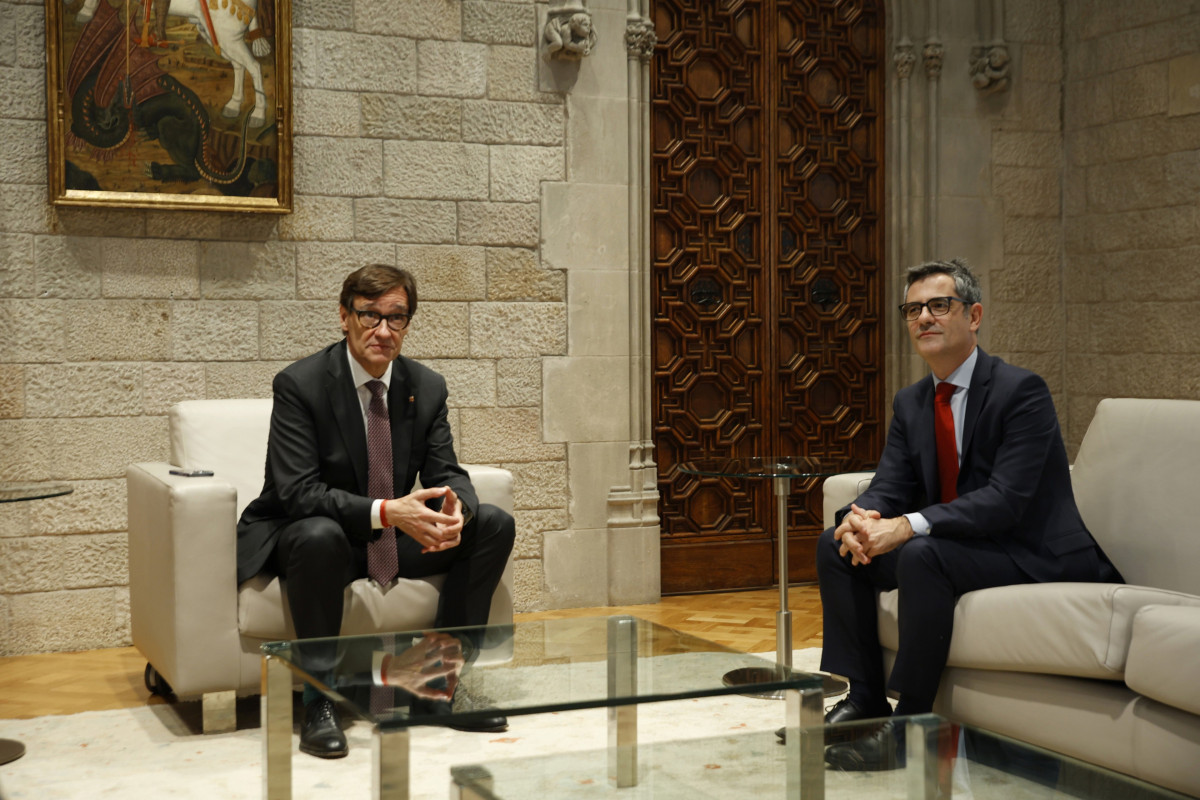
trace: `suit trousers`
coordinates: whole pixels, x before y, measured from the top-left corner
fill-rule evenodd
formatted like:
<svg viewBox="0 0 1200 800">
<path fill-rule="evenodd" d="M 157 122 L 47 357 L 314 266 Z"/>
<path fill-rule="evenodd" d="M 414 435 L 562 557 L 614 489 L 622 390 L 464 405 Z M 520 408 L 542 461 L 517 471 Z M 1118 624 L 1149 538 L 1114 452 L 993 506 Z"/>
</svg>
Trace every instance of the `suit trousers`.
<svg viewBox="0 0 1200 800">
<path fill-rule="evenodd" d="M 886 688 L 902 695 L 908 714 L 930 710 L 948 657 L 956 601 L 960 595 L 977 589 L 1033 582 L 998 544 L 986 538 L 952 539 L 917 535 L 893 551 L 874 558 L 870 564 L 854 566 L 849 556 L 840 556 L 832 527 L 820 535 L 816 558 L 824 624 L 821 670 L 848 677 L 859 695 L 873 705 L 886 702 L 883 655 L 878 632 L 877 592 L 899 589 L 899 650 Z"/>
<path fill-rule="evenodd" d="M 325 517 L 311 517 L 291 522 L 282 529 L 267 565 L 286 582 L 289 607 L 298 638 L 328 637 L 340 634 L 345 587 L 356 579 L 367 577 L 366 544 L 352 543 L 335 520 Z M 502 576 L 516 537 L 513 517 L 498 507 L 481 503 L 475 517 L 463 528 L 461 544 L 442 552 L 422 554 L 419 543 L 397 530 L 399 578 L 417 578 L 444 573 L 448 574 L 441 593 L 436 627 L 479 626 L 487 624 L 492 596 Z"/>
</svg>

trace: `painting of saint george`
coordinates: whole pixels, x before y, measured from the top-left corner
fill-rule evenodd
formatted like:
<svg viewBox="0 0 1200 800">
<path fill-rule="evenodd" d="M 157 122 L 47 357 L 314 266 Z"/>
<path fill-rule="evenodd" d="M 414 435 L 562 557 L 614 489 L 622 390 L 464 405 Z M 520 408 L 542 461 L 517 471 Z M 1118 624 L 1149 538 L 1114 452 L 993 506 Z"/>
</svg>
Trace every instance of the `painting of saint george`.
<svg viewBox="0 0 1200 800">
<path fill-rule="evenodd" d="M 55 204 L 280 212 L 291 211 L 290 0 L 47 0 L 49 180 L 51 199 Z"/>
</svg>

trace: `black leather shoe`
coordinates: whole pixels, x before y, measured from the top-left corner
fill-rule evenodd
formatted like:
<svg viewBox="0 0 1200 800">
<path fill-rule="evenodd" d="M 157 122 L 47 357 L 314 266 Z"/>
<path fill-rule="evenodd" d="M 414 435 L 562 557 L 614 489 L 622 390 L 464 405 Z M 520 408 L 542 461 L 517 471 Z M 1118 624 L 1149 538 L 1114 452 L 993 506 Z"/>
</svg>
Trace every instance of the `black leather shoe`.
<svg viewBox="0 0 1200 800">
<path fill-rule="evenodd" d="M 435 701 L 419 699 L 414 702 L 413 709 L 414 714 L 425 715 L 447 718 L 445 722 L 436 722 L 432 724 L 443 724 L 453 729 L 468 732 L 480 732 L 487 733 L 502 732 L 508 729 L 507 717 L 500 715 L 477 715 L 461 717 L 453 717 L 451 703 L 446 701 Z"/>
<path fill-rule="evenodd" d="M 904 744 L 903 727 L 890 720 L 886 720 L 880 726 L 864 736 L 853 741 L 831 745 L 825 751 L 825 762 L 835 769 L 849 772 L 868 771 L 884 771 L 904 767 Z"/>
<path fill-rule="evenodd" d="M 484 717 L 471 717 L 456 719 L 447 726 L 460 731 L 487 733 L 502 732 L 508 729 L 507 717 L 501 715 Z"/>
<path fill-rule="evenodd" d="M 321 758 L 340 758 L 348 755 L 348 744 L 340 725 L 339 715 L 332 701 L 326 698 L 320 698 L 307 705 L 301 730 L 300 743 L 300 751 Z"/>
<path fill-rule="evenodd" d="M 890 705 L 873 713 L 865 711 L 855 704 L 847 697 L 835 704 L 824 716 L 824 724 L 829 725 L 890 716 L 891 712 Z M 835 729 L 826 731 L 825 736 L 826 745 L 849 741 L 861 732 L 851 728 L 849 730 Z M 781 728 L 776 731 L 776 735 L 782 742 L 786 742 L 786 728 Z"/>
</svg>

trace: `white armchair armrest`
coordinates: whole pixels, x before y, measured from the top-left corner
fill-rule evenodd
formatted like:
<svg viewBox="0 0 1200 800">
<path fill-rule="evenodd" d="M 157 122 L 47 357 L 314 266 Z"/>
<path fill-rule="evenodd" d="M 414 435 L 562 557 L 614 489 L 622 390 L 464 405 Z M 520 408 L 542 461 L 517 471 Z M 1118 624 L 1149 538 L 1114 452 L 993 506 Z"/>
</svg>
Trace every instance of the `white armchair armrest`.
<svg viewBox="0 0 1200 800">
<path fill-rule="evenodd" d="M 229 689 L 237 685 L 239 644 L 236 577 L 236 489 L 221 477 L 184 477 L 169 474 L 170 465 L 163 463 L 138 463 L 127 467 L 131 631 L 133 642 L 171 685 L 192 694 Z"/>
<path fill-rule="evenodd" d="M 835 512 L 853 501 L 868 487 L 875 472 L 855 472 L 833 475 L 826 479 L 823 486 L 823 521 L 826 528 L 835 526 Z"/>
</svg>

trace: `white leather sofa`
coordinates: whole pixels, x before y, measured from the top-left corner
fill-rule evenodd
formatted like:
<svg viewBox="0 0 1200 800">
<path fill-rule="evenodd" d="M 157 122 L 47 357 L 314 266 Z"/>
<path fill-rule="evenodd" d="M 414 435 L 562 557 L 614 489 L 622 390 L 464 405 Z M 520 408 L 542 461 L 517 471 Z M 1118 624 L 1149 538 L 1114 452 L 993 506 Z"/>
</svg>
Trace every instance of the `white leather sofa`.
<svg viewBox="0 0 1200 800">
<path fill-rule="evenodd" d="M 169 414 L 171 463 L 137 463 L 127 468 L 131 632 L 133 643 L 147 659 L 147 687 L 170 691 L 179 699 L 201 699 L 205 732 L 233 729 L 235 696 L 260 693 L 262 642 L 296 638 L 285 599 L 287 587 L 277 578 L 256 577 L 236 585 L 236 524 L 244 507 L 261 492 L 272 400 L 190 400 L 173 406 Z M 342 628 L 343 635 L 420 629 L 433 625 L 444 574 L 426 579 L 399 580 L 384 592 L 365 578 L 347 586 Z M 512 474 L 505 469 L 465 464 L 480 500 L 513 512 Z M 513 616 L 511 560 L 492 599 L 489 624 L 511 624 Z M 170 474 L 171 466 L 212 470 L 212 477 L 185 477 Z M 500 636 L 498 647 L 512 646 Z M 492 649 L 489 658 L 504 658 Z"/>
<path fill-rule="evenodd" d="M 1082 443 L 1071 474 L 1076 499 L 1088 528 L 1126 578 L 1126 585 L 1062 583 L 1002 587 L 967 593 L 958 601 L 948 662 L 934 710 L 952 720 L 980 727 L 1179 791 L 1200 796 L 1200 526 L 1193 502 L 1200 462 L 1200 401 L 1106 398 L 1099 405 Z M 832 526 L 835 512 L 852 501 L 869 482 L 871 473 L 855 473 L 828 478 L 824 488 L 824 524 Z M 890 663 L 897 645 L 897 592 L 879 595 L 879 634 Z"/>
</svg>

